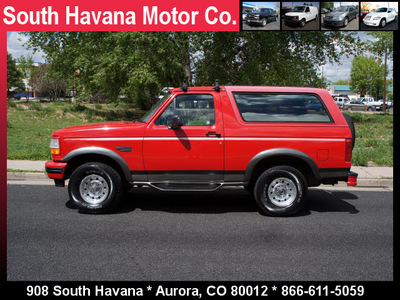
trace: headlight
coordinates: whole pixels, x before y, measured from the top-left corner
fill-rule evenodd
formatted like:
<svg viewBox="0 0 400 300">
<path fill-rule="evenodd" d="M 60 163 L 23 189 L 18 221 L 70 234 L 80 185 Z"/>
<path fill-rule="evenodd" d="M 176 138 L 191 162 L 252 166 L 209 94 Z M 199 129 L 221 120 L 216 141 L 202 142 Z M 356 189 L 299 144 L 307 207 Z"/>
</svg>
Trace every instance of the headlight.
<svg viewBox="0 0 400 300">
<path fill-rule="evenodd" d="M 378 20 L 382 18 L 378 16 L 378 17 L 373 18 L 373 20 Z"/>
<path fill-rule="evenodd" d="M 59 139 L 57 138 L 52 138 L 50 143 L 51 155 L 60 155 L 61 153 L 59 142 Z"/>
</svg>

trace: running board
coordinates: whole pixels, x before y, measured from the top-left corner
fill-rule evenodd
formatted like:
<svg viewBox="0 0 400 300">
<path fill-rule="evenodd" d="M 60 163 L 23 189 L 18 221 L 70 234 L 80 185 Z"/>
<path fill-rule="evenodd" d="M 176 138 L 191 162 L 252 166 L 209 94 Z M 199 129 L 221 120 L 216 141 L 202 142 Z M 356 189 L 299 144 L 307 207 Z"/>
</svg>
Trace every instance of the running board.
<svg viewBox="0 0 400 300">
<path fill-rule="evenodd" d="M 211 192 L 217 190 L 223 186 L 232 185 L 236 186 L 239 185 L 243 185 L 243 182 L 231 182 L 227 183 L 221 182 L 141 182 L 135 181 L 133 184 L 140 186 L 141 185 L 146 185 L 154 188 L 161 191 L 179 191 L 202 192 Z"/>
</svg>

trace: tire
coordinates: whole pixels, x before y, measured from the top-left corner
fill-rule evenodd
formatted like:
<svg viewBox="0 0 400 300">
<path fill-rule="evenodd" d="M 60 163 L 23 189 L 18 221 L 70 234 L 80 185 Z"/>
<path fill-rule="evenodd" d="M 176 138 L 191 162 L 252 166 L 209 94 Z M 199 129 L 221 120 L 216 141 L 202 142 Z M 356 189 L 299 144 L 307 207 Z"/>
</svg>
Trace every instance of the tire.
<svg viewBox="0 0 400 300">
<path fill-rule="evenodd" d="M 304 27 L 306 23 L 306 22 L 303 18 L 300 22 L 300 27 Z"/>
<path fill-rule="evenodd" d="M 348 125 L 351 132 L 352 138 L 352 147 L 354 150 L 355 141 L 356 137 L 355 126 L 353 121 L 351 117 L 348 115 L 344 113 L 342 113 Z"/>
<path fill-rule="evenodd" d="M 262 19 L 262 27 L 265 27 L 268 23 L 267 19 L 263 18 L 265 19 Z"/>
<path fill-rule="evenodd" d="M 79 209 L 79 212 L 96 214 L 108 212 L 116 206 L 122 198 L 123 192 L 123 187 L 121 178 L 118 172 L 108 165 L 97 162 L 89 162 L 78 167 L 71 175 L 68 187 L 68 191 L 70 199 Z"/>
<path fill-rule="evenodd" d="M 307 182 L 303 174 L 293 167 L 287 166 L 276 166 L 265 171 L 257 180 L 254 191 L 254 196 L 262 214 L 273 216 L 289 216 L 294 214 L 304 205 L 307 198 L 308 187 Z"/>
<path fill-rule="evenodd" d="M 348 18 L 345 18 L 343 25 L 343 27 L 346 27 L 348 24 L 349 23 Z"/>
<path fill-rule="evenodd" d="M 380 27 L 383 28 L 386 26 L 386 19 L 383 18 L 380 23 Z"/>
</svg>

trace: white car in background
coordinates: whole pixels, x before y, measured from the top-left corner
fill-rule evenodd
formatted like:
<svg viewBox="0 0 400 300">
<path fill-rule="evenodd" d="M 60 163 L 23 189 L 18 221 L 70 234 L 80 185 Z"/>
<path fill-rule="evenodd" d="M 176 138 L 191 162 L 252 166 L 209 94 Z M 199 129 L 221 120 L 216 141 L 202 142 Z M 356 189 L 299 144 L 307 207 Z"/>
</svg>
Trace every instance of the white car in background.
<svg viewBox="0 0 400 300">
<path fill-rule="evenodd" d="M 397 21 L 397 13 L 395 9 L 394 8 L 380 7 L 374 12 L 367 14 L 363 19 L 364 24 L 368 26 L 376 26 L 385 27 L 387 23 L 394 21 Z"/>
</svg>

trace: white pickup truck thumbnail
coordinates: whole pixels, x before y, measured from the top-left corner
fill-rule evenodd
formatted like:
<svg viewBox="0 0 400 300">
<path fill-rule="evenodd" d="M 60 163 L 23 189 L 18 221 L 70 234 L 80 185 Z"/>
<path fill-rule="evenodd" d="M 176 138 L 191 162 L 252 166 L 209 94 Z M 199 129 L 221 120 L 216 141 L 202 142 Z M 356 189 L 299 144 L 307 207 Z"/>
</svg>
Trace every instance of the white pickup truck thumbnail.
<svg viewBox="0 0 400 300">
<path fill-rule="evenodd" d="M 377 100 L 376 102 L 375 98 L 371 97 L 362 97 L 364 98 L 360 98 L 362 102 L 369 105 L 374 107 L 376 111 L 383 111 L 383 100 Z M 385 101 L 386 109 L 388 109 L 392 107 L 393 106 L 393 102 L 391 101 Z"/>
</svg>

